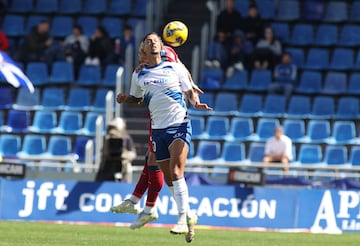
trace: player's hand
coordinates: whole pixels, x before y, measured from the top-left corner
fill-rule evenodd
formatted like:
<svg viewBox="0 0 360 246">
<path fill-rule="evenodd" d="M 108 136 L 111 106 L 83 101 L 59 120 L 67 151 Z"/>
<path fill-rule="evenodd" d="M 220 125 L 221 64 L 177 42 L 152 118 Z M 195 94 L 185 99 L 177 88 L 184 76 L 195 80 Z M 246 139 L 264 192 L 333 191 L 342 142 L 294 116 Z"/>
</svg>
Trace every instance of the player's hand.
<svg viewBox="0 0 360 246">
<path fill-rule="evenodd" d="M 127 95 L 123 93 L 120 93 L 118 94 L 116 99 L 117 103 L 120 103 L 118 104 L 126 102 L 126 99 L 129 97 Z"/>
<path fill-rule="evenodd" d="M 194 106 L 195 109 L 202 110 L 213 110 L 213 108 L 209 107 L 207 104 L 203 103 L 196 103 Z"/>
</svg>

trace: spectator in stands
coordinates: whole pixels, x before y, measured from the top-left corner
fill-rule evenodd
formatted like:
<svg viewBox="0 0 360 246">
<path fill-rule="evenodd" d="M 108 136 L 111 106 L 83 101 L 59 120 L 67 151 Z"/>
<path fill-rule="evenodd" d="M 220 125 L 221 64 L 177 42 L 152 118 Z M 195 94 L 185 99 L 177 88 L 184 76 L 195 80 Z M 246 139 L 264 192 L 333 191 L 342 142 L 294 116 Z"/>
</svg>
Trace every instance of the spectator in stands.
<svg viewBox="0 0 360 246">
<path fill-rule="evenodd" d="M 9 48 L 10 47 L 9 42 L 5 33 L 1 30 L 0 31 L 0 51 L 7 51 Z"/>
<path fill-rule="evenodd" d="M 281 63 L 276 65 L 274 71 L 273 82 L 270 84 L 269 89 L 269 93 L 284 93 L 287 98 L 290 96 L 297 80 L 297 66 L 293 63 L 292 62 L 292 58 L 290 53 L 286 52 L 282 54 Z"/>
<path fill-rule="evenodd" d="M 264 21 L 259 14 L 257 7 L 253 4 L 252 3 L 249 7 L 248 12 L 248 16 L 243 20 L 242 25 L 242 30 L 244 31 L 245 35 L 246 38 L 251 41 L 254 46 L 255 46 L 263 34 L 264 32 L 265 23 Z"/>
<path fill-rule="evenodd" d="M 280 126 L 276 126 L 274 134 L 274 136 L 270 138 L 266 141 L 265 150 L 263 161 L 265 163 L 275 162 L 279 162 L 283 164 L 283 169 L 284 171 L 288 171 L 288 164 L 292 159 L 292 142 L 290 138 L 283 134 L 283 128 Z"/>
<path fill-rule="evenodd" d="M 85 60 L 85 64 L 88 65 L 94 65 L 96 66 L 101 65 L 105 65 L 108 60 L 112 50 L 112 42 L 107 31 L 106 31 L 104 27 L 100 26 L 98 26 L 95 31 L 90 40 L 90 44 L 87 56 Z"/>
<path fill-rule="evenodd" d="M 229 77 L 232 75 L 235 69 L 239 70 L 243 70 L 248 62 L 249 58 L 250 59 L 253 52 L 253 46 L 251 42 L 246 39 L 244 33 L 240 30 L 236 30 L 234 33 L 233 37 L 233 41 L 231 47 L 229 51 L 228 67 L 226 72 L 226 76 Z"/>
<path fill-rule="evenodd" d="M 275 38 L 273 31 L 271 27 L 266 27 L 264 31 L 264 37 L 257 42 L 254 54 L 254 68 L 257 69 L 273 69 L 274 67 L 278 62 L 282 53 L 282 45 L 280 41 Z"/>
<path fill-rule="evenodd" d="M 133 31 L 133 29 L 130 25 L 126 25 L 123 29 L 122 35 L 119 37 L 115 38 L 114 43 L 114 50 L 112 60 L 111 62 L 117 64 L 123 64 L 125 59 L 125 53 L 128 46 L 130 45 L 134 48 L 132 49 L 135 50 L 135 39 Z M 135 54 L 135 53 L 136 52 L 132 53 Z"/>
<path fill-rule="evenodd" d="M 15 59 L 25 63 L 33 61 L 41 61 L 45 62 L 48 61 L 48 55 L 49 49 L 53 44 L 53 40 L 49 37 L 50 25 L 47 20 L 41 20 L 36 26 L 32 27 L 29 34 L 26 36 L 24 41 L 18 52 L 15 56 Z"/>
<path fill-rule="evenodd" d="M 228 61 L 228 53 L 231 43 L 229 40 L 227 40 L 225 32 L 221 30 L 218 30 L 216 34 L 213 41 L 209 43 L 208 47 L 207 56 L 205 63 L 205 66 L 208 67 L 222 68 L 225 69 L 227 65 Z"/>
<path fill-rule="evenodd" d="M 219 31 L 221 30 L 225 32 L 226 36 L 226 38 L 228 38 L 231 40 L 233 32 L 241 27 L 242 17 L 240 12 L 235 9 L 235 5 L 234 0 L 226 0 L 225 3 L 225 9 L 221 11 L 217 18 L 216 25 L 216 30 Z"/>
</svg>

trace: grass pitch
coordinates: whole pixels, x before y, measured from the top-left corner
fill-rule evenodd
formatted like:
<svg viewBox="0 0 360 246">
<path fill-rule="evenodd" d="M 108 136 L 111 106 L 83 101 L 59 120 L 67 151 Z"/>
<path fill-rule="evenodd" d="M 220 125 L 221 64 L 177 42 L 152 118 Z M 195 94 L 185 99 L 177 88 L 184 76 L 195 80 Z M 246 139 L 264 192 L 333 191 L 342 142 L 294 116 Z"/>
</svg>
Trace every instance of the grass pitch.
<svg viewBox="0 0 360 246">
<path fill-rule="evenodd" d="M 109 246 L 114 245 L 139 246 L 144 245 L 149 246 L 172 245 L 170 246 L 182 245 L 222 245 L 227 246 L 231 245 L 242 246 L 343 246 L 356 246 L 360 245 L 360 234 L 352 233 L 348 233 L 340 235 L 333 235 L 298 233 L 262 232 L 253 232 L 233 230 L 218 230 L 196 229 L 196 237 L 191 244 L 186 243 L 183 235 L 171 235 L 168 228 L 153 228 L 147 227 L 133 231 L 126 227 L 122 227 L 95 225 L 82 225 L 60 224 L 25 222 L 10 222 L 0 221 L 0 245 L 14 245 L 18 246 L 23 245 L 74 245 Z"/>
</svg>

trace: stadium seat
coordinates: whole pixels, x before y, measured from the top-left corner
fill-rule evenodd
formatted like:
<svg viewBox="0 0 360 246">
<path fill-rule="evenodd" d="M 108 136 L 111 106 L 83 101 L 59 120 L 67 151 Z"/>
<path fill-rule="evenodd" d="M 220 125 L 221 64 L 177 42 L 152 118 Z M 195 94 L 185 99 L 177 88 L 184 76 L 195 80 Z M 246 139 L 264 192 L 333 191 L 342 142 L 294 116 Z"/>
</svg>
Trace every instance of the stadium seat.
<svg viewBox="0 0 360 246">
<path fill-rule="evenodd" d="M 316 144 L 301 144 L 299 151 L 298 160 L 299 164 L 321 164 L 323 157 L 322 158 L 322 153 L 321 146 Z"/>
<path fill-rule="evenodd" d="M 249 149 L 247 159 L 251 162 L 262 162 L 263 160 L 265 149 L 265 143 L 256 142 L 252 142 L 249 147 Z"/>
<path fill-rule="evenodd" d="M 284 134 L 290 138 L 294 143 L 302 142 L 304 141 L 305 133 L 305 124 L 303 120 L 299 119 L 295 119 L 293 120 L 289 119 L 285 119 L 283 123 L 284 130 Z"/>
<path fill-rule="evenodd" d="M 83 31 L 83 32 L 86 36 L 91 37 L 96 29 L 98 25 L 98 19 L 94 16 L 88 16 L 82 15 L 77 18 L 77 24 L 78 24 L 82 27 Z"/>
<path fill-rule="evenodd" d="M 250 76 L 249 84 L 248 86 L 248 90 L 252 91 L 263 92 L 267 91 L 268 89 L 269 84 L 272 82 L 272 72 L 269 70 L 253 70 Z"/>
<path fill-rule="evenodd" d="M 319 46 L 323 46 L 327 47 L 336 45 L 338 42 L 338 26 L 334 24 L 320 24 L 317 29 L 315 37 L 315 44 Z"/>
<path fill-rule="evenodd" d="M 235 162 L 239 163 L 244 161 L 246 158 L 245 151 L 245 147 L 243 143 L 235 142 L 233 143 L 229 142 L 225 142 L 223 146 L 221 155 L 221 159 L 226 162 Z"/>
<path fill-rule="evenodd" d="M 42 62 L 29 62 L 27 65 L 26 70 L 26 74 L 29 79 L 35 87 L 37 86 L 41 86 L 47 84 L 49 81 L 49 76 L 48 67 L 46 63 Z"/>
<path fill-rule="evenodd" d="M 9 14 L 3 17 L 2 31 L 9 37 L 20 37 L 24 35 L 25 34 L 24 29 L 25 29 L 24 24 L 24 17 L 19 15 L 15 15 Z"/>
<path fill-rule="evenodd" d="M 88 137 L 78 136 L 75 141 L 74 145 L 74 149 L 73 152 L 76 156 L 77 162 L 79 163 L 84 162 L 85 158 L 86 149 L 86 145 L 89 140 L 91 140 L 92 139 Z"/>
<path fill-rule="evenodd" d="M 74 88 L 69 91 L 67 104 L 65 107 L 66 110 L 70 110 L 81 111 L 89 110 L 91 105 L 90 90 L 91 89 L 83 88 Z"/>
<path fill-rule="evenodd" d="M 340 41 L 338 44 L 338 45 L 348 47 L 355 47 L 359 45 L 360 43 L 360 34 L 359 36 L 360 30 L 360 26 L 352 24 L 345 24 L 342 28 L 340 34 Z"/>
<path fill-rule="evenodd" d="M 248 74 L 246 70 L 236 70 L 234 74 L 230 77 L 226 79 L 222 87 L 222 88 L 226 90 L 237 91 L 245 90 L 247 87 L 247 78 Z"/>
<path fill-rule="evenodd" d="M 65 103 L 65 97 L 64 90 L 63 88 L 53 87 L 47 87 L 43 89 L 41 103 L 42 108 L 48 110 L 60 110 L 64 109 Z"/>
<path fill-rule="evenodd" d="M 346 2 L 329 1 L 326 7 L 325 14 L 323 20 L 323 21 L 336 23 L 343 22 L 347 21 L 349 17 L 348 16 L 348 7 Z"/>
<path fill-rule="evenodd" d="M 146 15 L 147 10 L 147 6 L 149 2 L 148 0 L 135 0 L 133 4 L 133 6 L 131 14 L 132 16 L 141 17 L 145 17 Z"/>
<path fill-rule="evenodd" d="M 308 122 L 307 133 L 306 135 L 310 143 L 325 143 L 329 141 L 330 133 L 330 123 L 326 120 L 311 120 Z"/>
<path fill-rule="evenodd" d="M 34 115 L 33 124 L 29 127 L 29 131 L 36 133 L 50 133 L 54 130 L 57 125 L 57 117 L 55 112 L 53 111 L 36 111 Z"/>
<path fill-rule="evenodd" d="M 215 101 L 212 113 L 214 115 L 227 115 L 227 116 L 231 115 L 235 115 L 238 109 L 237 96 L 237 94 L 232 92 L 218 92 L 215 97 Z"/>
<path fill-rule="evenodd" d="M 3 111 L 0 111 L 0 133 L 2 130 L 2 128 L 4 124 L 4 116 Z"/>
<path fill-rule="evenodd" d="M 292 61 L 295 62 L 293 63 L 299 67 L 297 68 L 302 68 L 304 66 L 305 60 L 304 50 L 301 48 L 286 48 L 285 51 L 291 54 L 292 58 Z"/>
<path fill-rule="evenodd" d="M 329 143 L 338 144 L 354 144 L 355 142 L 356 134 L 356 130 L 355 123 L 352 121 L 341 121 L 337 120 L 333 123 L 332 136 L 331 141 L 329 141 Z"/>
<path fill-rule="evenodd" d="M 46 137 L 42 135 L 40 135 L 27 134 L 24 138 L 21 150 L 17 155 L 21 158 L 22 157 L 28 156 L 41 155 L 45 153 L 46 151 Z"/>
<path fill-rule="evenodd" d="M 207 90 L 217 90 L 221 88 L 222 87 L 223 79 L 223 70 L 219 68 L 204 68 L 201 73 L 200 83 L 199 81 L 199 83 L 201 88 Z"/>
<path fill-rule="evenodd" d="M 248 16 L 249 0 L 236 0 L 234 1 L 235 5 L 235 9 L 240 12 L 242 16 L 246 17 Z"/>
<path fill-rule="evenodd" d="M 20 136 L 16 135 L 15 135 L 4 134 L 0 135 L 0 156 L 7 157 L 15 157 L 20 150 L 21 144 L 21 140 Z"/>
<path fill-rule="evenodd" d="M 199 95 L 200 101 L 203 103 L 205 103 L 211 107 L 214 107 L 214 94 L 210 92 L 205 92 L 207 93 L 201 94 Z M 209 115 L 210 113 L 210 111 L 200 110 L 195 109 L 192 105 L 189 108 L 189 113 L 193 115 Z"/>
<path fill-rule="evenodd" d="M 354 65 L 354 52 L 352 49 L 342 48 L 335 48 L 333 52 L 332 58 L 330 62 L 330 68 L 334 70 L 349 70 L 353 69 Z"/>
<path fill-rule="evenodd" d="M 106 108 L 106 96 L 109 91 L 110 90 L 106 89 L 102 88 L 103 89 L 97 89 L 95 93 L 94 103 L 93 104 L 90 108 L 91 111 L 101 112 L 105 112 Z"/>
<path fill-rule="evenodd" d="M 128 15 L 131 13 L 132 1 L 130 0 L 110 0 L 108 10 L 107 12 L 112 15 L 118 15 L 122 16 L 123 15 Z"/>
<path fill-rule="evenodd" d="M 312 45 L 314 42 L 314 32 L 313 25 L 309 24 L 303 24 L 299 23 L 294 25 L 291 35 L 291 38 L 289 42 L 292 45 L 301 46 Z"/>
<path fill-rule="evenodd" d="M 39 22 L 43 20 L 47 20 L 47 17 L 43 15 L 40 15 L 32 14 L 28 16 L 25 23 L 25 33 L 29 33 L 30 32 L 32 27 L 36 26 Z"/>
<path fill-rule="evenodd" d="M 73 152 L 71 152 L 72 148 L 71 143 L 71 138 L 66 136 L 58 136 L 52 135 L 54 136 L 50 136 L 48 146 L 47 153 L 51 155 L 52 156 L 67 156 Z"/>
<path fill-rule="evenodd" d="M 326 74 L 322 91 L 323 94 L 338 95 L 343 94 L 347 92 L 347 76 L 345 72 L 331 72 L 331 71 Z"/>
<path fill-rule="evenodd" d="M 300 8 L 299 3 L 298 1 L 288 0 L 280 0 L 278 3 L 276 17 L 277 20 L 286 21 L 292 21 L 296 20 L 300 18 Z"/>
<path fill-rule="evenodd" d="M 276 126 L 280 125 L 280 123 L 278 119 L 264 118 L 260 118 L 258 121 L 256 131 L 256 136 L 254 136 L 253 140 L 261 141 L 265 141 L 269 138 L 273 136 L 274 136 L 274 131 L 276 127 Z"/>
<path fill-rule="evenodd" d="M 32 12 L 34 7 L 33 4 L 33 0 L 13 0 L 9 3 L 11 3 L 10 7 L 10 11 L 13 12 L 18 13 L 22 13 L 24 14 Z"/>
<path fill-rule="evenodd" d="M 240 105 L 239 110 L 237 114 L 239 116 L 250 116 L 255 117 L 261 115 L 263 107 L 263 100 L 262 95 L 254 94 L 244 94 L 240 102 Z"/>
<path fill-rule="evenodd" d="M 356 73 L 351 73 L 348 86 L 348 94 L 355 95 L 360 95 L 360 73 L 358 73 L 354 72 Z"/>
<path fill-rule="evenodd" d="M 142 29 L 143 28 L 145 27 L 145 20 L 141 18 L 134 17 L 130 17 L 129 19 L 128 17 L 126 24 L 131 26 L 134 30 L 140 25 Z"/>
<path fill-rule="evenodd" d="M 50 31 L 50 35 L 55 38 L 60 39 L 64 39 L 64 38 L 72 33 L 73 25 L 73 18 L 70 16 L 54 16 L 54 19 L 53 17 L 51 27 Z"/>
<path fill-rule="evenodd" d="M 73 82 L 74 80 L 74 71 L 73 66 L 72 64 L 65 61 L 56 61 L 52 63 L 51 67 L 51 71 L 49 80 L 51 83 L 58 84 L 68 84 Z"/>
<path fill-rule="evenodd" d="M 103 14 L 107 11 L 107 1 L 89 0 L 84 0 L 83 11 L 84 14 L 98 15 Z"/>
<path fill-rule="evenodd" d="M 74 15 L 78 14 L 82 12 L 82 1 L 80 0 L 59 0 L 59 13 L 61 14 Z"/>
<path fill-rule="evenodd" d="M 191 116 L 190 121 L 191 119 L 192 133 L 192 139 L 201 139 L 203 132 L 204 134 L 205 126 L 205 121 L 204 117 L 200 116 Z"/>
<path fill-rule="evenodd" d="M 102 78 L 101 75 L 101 68 L 100 66 L 82 65 L 80 66 L 79 75 L 77 80 L 77 84 L 81 86 L 97 86 L 101 85 Z"/>
<path fill-rule="evenodd" d="M 327 119 L 332 118 L 335 113 L 335 102 L 334 97 L 328 96 L 315 96 L 313 103 L 312 111 L 310 117 L 314 119 Z"/>
<path fill-rule="evenodd" d="M 86 115 L 84 124 L 84 128 L 82 129 L 81 130 L 81 134 L 88 136 L 95 136 L 96 132 L 96 121 L 99 115 L 105 117 L 101 114 L 96 112 L 87 112 Z"/>
<path fill-rule="evenodd" d="M 7 87 L 0 85 L 0 96 L 1 94 L 0 101 L 0 109 L 10 109 L 12 107 L 13 103 L 13 89 L 9 87 Z"/>
<path fill-rule="evenodd" d="M 335 118 L 338 119 L 358 119 L 360 118 L 359 107 L 359 99 L 355 97 L 340 97 L 338 101 L 337 109 L 336 111 Z"/>
<path fill-rule="evenodd" d="M 324 159 L 324 163 L 328 165 L 343 165 L 347 164 L 348 160 L 347 157 L 347 150 L 345 146 L 339 146 L 327 145 L 325 149 Z"/>
<path fill-rule="evenodd" d="M 325 10 L 325 6 L 323 1 L 321 0 L 306 0 L 304 4 L 303 2 L 303 10 L 302 15 L 304 20 L 307 21 L 321 21 L 323 17 Z"/>
<path fill-rule="evenodd" d="M 28 111 L 18 110 L 10 109 L 8 113 L 7 123 L 6 126 L 5 131 L 10 132 L 19 133 L 23 133 L 28 131 L 28 128 L 30 124 L 30 112 Z"/>
<path fill-rule="evenodd" d="M 264 106 L 262 114 L 263 117 L 279 117 L 283 116 L 285 112 L 286 102 L 286 97 L 283 95 L 274 94 L 270 94 L 265 97 Z"/>
<path fill-rule="evenodd" d="M 321 92 L 322 88 L 322 76 L 321 72 L 317 71 L 309 71 L 305 70 L 300 76 L 300 79 L 299 84 L 295 89 L 295 91 L 299 93 L 310 94 L 316 94 Z"/>
<path fill-rule="evenodd" d="M 101 24 L 109 34 L 110 38 L 114 38 L 120 36 L 122 33 L 123 23 L 122 19 L 121 19 L 117 17 L 112 17 L 106 16 L 101 19 Z"/>
<path fill-rule="evenodd" d="M 55 128 L 53 132 L 55 133 L 66 134 L 79 134 L 81 133 L 82 123 L 82 114 L 79 112 L 63 111 L 60 116 L 59 125 Z"/>
<path fill-rule="evenodd" d="M 105 66 L 104 76 L 102 80 L 102 85 L 108 87 L 115 88 L 116 84 L 116 74 L 119 67 L 119 65 L 114 64 L 110 64 Z"/>
<path fill-rule="evenodd" d="M 224 116 L 209 116 L 207 119 L 205 129 L 205 133 L 203 136 L 204 139 L 219 140 L 223 140 L 226 138 L 229 131 L 230 126 L 229 122 L 229 118 L 228 118 Z"/>
<path fill-rule="evenodd" d="M 289 25 L 288 23 L 282 22 L 272 22 L 271 25 L 272 28 L 275 36 L 278 39 L 283 43 L 288 43 L 290 34 Z"/>
<path fill-rule="evenodd" d="M 22 87 L 18 89 L 18 92 L 15 104 L 13 106 L 14 109 L 23 110 L 36 110 L 40 108 L 40 94 L 39 89 L 35 89 L 34 93 L 29 92 L 28 88 Z"/>
<path fill-rule="evenodd" d="M 245 141 L 251 138 L 251 137 L 254 132 L 253 122 L 251 118 L 243 118 L 234 117 L 231 121 L 230 132 L 229 137 L 225 140 L 232 141 Z"/>
<path fill-rule="evenodd" d="M 37 13 L 46 14 L 50 14 L 57 13 L 58 11 L 58 1 L 56 0 L 36 0 L 36 2 L 34 6 L 33 12 Z"/>
<path fill-rule="evenodd" d="M 351 149 L 349 160 L 349 164 L 353 166 L 360 166 L 360 147 L 358 146 L 352 146 Z"/>
<path fill-rule="evenodd" d="M 329 67 L 329 53 L 328 49 L 322 48 L 310 48 L 307 55 L 306 60 L 305 67 L 306 69 L 321 70 L 328 69 Z"/>
<path fill-rule="evenodd" d="M 350 17 L 350 21 L 355 22 L 360 22 L 360 14 L 359 16 L 360 10 L 360 3 L 359 1 L 355 1 L 351 3 L 351 10 Z"/>
<path fill-rule="evenodd" d="M 200 140 L 198 144 L 196 154 L 194 158 L 200 161 L 215 161 L 220 158 L 221 150 L 221 146 L 220 142 L 214 141 L 210 141 Z"/>
<path fill-rule="evenodd" d="M 286 114 L 287 119 L 288 118 L 308 118 L 310 113 L 311 113 L 311 100 L 309 96 L 298 95 L 294 95 L 290 97 L 288 107 Z"/>
<path fill-rule="evenodd" d="M 259 13 L 262 19 L 269 20 L 271 20 L 275 18 L 276 6 L 275 2 L 271 0 L 257 0 L 256 3 Z"/>
</svg>

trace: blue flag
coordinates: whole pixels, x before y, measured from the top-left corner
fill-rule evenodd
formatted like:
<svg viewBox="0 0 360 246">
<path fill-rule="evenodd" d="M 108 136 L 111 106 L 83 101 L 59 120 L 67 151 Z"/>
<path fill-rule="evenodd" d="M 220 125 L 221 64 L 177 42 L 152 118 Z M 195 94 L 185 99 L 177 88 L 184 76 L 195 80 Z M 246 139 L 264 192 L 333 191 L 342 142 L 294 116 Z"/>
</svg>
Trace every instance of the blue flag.
<svg viewBox="0 0 360 246">
<path fill-rule="evenodd" d="M 19 67 L 16 64 L 5 52 L 0 52 L 0 76 L 4 77 L 5 80 L 16 88 L 23 87 L 27 87 L 32 94 L 34 91 L 34 87 L 32 83 Z"/>
</svg>

